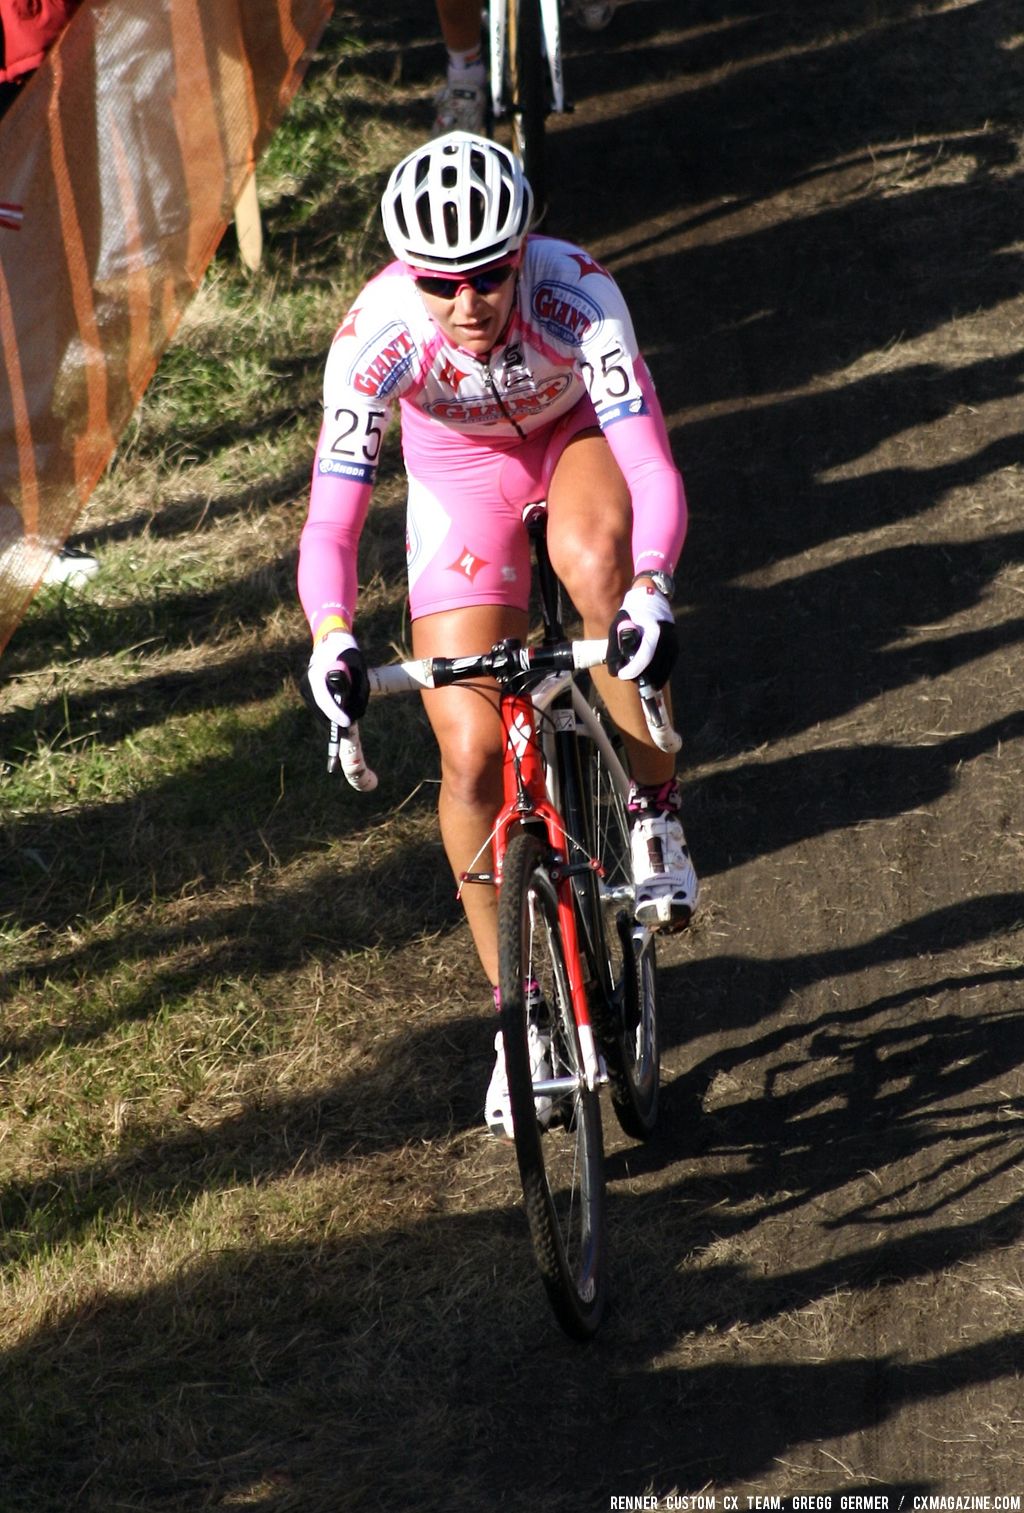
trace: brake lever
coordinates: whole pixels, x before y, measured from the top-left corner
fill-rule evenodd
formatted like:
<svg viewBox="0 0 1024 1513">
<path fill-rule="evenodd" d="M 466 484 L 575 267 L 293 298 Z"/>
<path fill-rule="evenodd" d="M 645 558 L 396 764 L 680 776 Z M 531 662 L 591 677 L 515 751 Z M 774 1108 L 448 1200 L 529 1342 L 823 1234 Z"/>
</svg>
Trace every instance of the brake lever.
<svg viewBox="0 0 1024 1513">
<path fill-rule="evenodd" d="M 371 792 L 378 787 L 378 776 L 366 764 L 357 725 L 353 724 L 347 726 L 331 721 L 328 744 L 327 773 L 333 776 L 340 766 L 349 785 L 361 792 Z M 327 673 L 326 684 L 331 693 L 343 692 L 348 686 L 349 680 L 345 673 L 333 670 Z"/>
<path fill-rule="evenodd" d="M 663 688 L 657 689 L 642 677 L 636 681 L 647 726 L 655 745 L 665 753 L 676 753 L 682 748 L 682 738 L 673 726 Z M 643 640 L 641 631 L 631 623 L 619 632 L 619 645 L 628 658 L 635 654 Z"/>
</svg>

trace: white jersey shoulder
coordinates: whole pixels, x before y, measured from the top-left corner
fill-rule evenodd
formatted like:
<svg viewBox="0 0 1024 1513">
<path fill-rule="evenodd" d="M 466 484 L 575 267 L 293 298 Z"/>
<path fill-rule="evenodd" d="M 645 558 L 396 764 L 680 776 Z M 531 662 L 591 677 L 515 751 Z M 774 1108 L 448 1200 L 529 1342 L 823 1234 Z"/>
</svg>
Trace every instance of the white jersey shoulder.
<svg viewBox="0 0 1024 1513">
<path fill-rule="evenodd" d="M 348 390 L 366 399 L 392 400 L 412 383 L 433 327 L 411 278 L 402 274 L 401 265 L 391 264 L 364 287 L 336 333 L 328 357 L 325 378 L 325 396 Z"/>
<path fill-rule="evenodd" d="M 645 403 L 637 368 L 640 358 L 634 328 L 624 296 L 613 276 L 583 248 L 567 242 L 539 236 L 531 239 L 527 262 L 529 295 L 528 318 L 539 340 L 566 354 L 573 361 L 585 382 L 602 427 L 631 414 L 644 413 Z"/>
</svg>

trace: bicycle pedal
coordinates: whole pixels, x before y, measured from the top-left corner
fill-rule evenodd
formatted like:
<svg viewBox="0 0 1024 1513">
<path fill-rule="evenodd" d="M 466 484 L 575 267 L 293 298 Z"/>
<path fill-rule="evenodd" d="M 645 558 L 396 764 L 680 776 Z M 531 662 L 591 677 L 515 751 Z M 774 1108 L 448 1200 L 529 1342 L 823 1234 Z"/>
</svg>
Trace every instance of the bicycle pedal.
<svg viewBox="0 0 1024 1513">
<path fill-rule="evenodd" d="M 687 910 L 685 912 L 678 914 L 655 927 L 656 933 L 662 936 L 681 934 L 689 928 L 692 916 L 691 911 Z"/>
<path fill-rule="evenodd" d="M 678 933 L 689 927 L 693 911 L 687 906 L 674 905 L 670 896 L 666 895 L 658 899 L 648 899 L 637 905 L 635 913 L 636 925 L 657 935 L 664 935 Z"/>
</svg>

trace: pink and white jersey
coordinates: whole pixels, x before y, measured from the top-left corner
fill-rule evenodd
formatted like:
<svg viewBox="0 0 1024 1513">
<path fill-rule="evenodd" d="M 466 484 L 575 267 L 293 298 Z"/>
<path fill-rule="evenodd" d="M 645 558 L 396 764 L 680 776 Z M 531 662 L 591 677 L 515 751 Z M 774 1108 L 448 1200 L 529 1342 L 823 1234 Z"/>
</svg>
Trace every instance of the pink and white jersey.
<svg viewBox="0 0 1024 1513">
<path fill-rule="evenodd" d="M 337 332 L 325 367 L 323 423 L 314 464 L 310 512 L 301 543 L 299 593 L 314 635 L 339 621 L 351 627 L 356 598 L 355 551 L 375 477 L 383 436 L 396 401 L 400 406 L 403 453 L 409 475 L 470 466 L 480 448 L 504 454 L 561 420 L 587 395 L 630 489 L 634 513 L 634 564 L 671 571 L 681 548 L 686 522 L 685 500 L 653 386 L 639 352 L 627 305 L 614 279 L 580 247 L 544 236 L 530 236 L 526 242 L 511 315 L 500 344 L 483 359 L 451 344 L 430 317 L 407 265 L 393 262 L 365 286 Z"/>
</svg>

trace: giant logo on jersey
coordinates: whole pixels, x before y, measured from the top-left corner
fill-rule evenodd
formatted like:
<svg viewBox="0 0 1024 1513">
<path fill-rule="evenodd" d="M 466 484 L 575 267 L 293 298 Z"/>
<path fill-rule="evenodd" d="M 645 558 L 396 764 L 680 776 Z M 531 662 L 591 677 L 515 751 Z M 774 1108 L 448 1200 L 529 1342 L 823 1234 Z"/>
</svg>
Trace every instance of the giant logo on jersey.
<svg viewBox="0 0 1024 1513">
<path fill-rule="evenodd" d="M 542 414 L 562 396 L 574 379 L 571 373 L 554 374 L 535 391 L 523 394 L 503 394 L 501 405 L 489 395 L 435 400 L 426 407 L 429 414 L 445 423 L 455 425 L 495 425 L 502 422 L 519 421 Z"/>
<path fill-rule="evenodd" d="M 376 333 L 372 341 L 364 345 L 349 369 L 349 380 L 354 388 L 364 395 L 385 397 L 396 387 L 412 365 L 415 353 L 413 339 L 404 324 L 395 321 Z"/>
<path fill-rule="evenodd" d="M 602 324 L 603 313 L 596 303 L 578 288 L 555 281 L 548 281 L 538 285 L 534 291 L 532 301 L 533 313 L 543 327 L 558 340 L 578 346 L 586 337 L 592 337 Z"/>
</svg>

